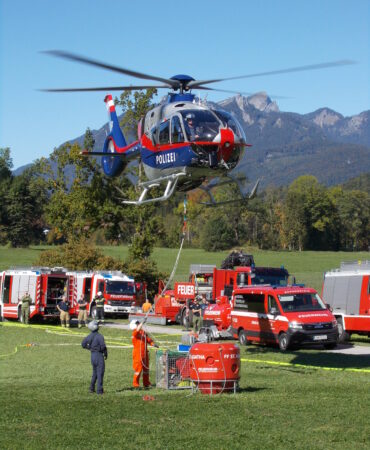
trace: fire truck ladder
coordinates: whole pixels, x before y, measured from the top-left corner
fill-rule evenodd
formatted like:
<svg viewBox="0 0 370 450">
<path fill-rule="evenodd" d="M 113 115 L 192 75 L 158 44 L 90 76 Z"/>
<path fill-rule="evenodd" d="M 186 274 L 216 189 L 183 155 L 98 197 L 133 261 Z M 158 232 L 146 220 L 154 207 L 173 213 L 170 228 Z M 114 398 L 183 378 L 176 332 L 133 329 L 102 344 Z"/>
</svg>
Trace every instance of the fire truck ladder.
<svg viewBox="0 0 370 450">
<path fill-rule="evenodd" d="M 71 305 L 71 306 L 75 306 L 75 304 L 77 301 L 77 278 L 78 277 L 70 275 L 68 281 L 68 294 Z"/>
</svg>

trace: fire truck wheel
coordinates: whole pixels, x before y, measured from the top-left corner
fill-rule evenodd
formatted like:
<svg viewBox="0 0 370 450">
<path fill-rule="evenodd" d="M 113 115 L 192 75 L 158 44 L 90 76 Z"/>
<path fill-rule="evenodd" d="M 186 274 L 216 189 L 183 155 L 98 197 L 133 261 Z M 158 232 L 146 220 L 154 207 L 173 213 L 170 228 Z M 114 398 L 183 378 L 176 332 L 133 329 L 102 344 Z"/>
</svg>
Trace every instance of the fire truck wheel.
<svg viewBox="0 0 370 450">
<path fill-rule="evenodd" d="M 241 345 L 248 345 L 248 341 L 244 330 L 242 328 L 239 332 L 238 337 L 239 337 L 239 341 Z"/>
<path fill-rule="evenodd" d="M 91 317 L 91 318 L 96 319 L 97 314 L 96 307 L 97 306 L 93 306 L 91 309 L 90 313 Z"/>
<path fill-rule="evenodd" d="M 279 336 L 279 347 L 281 351 L 286 351 L 289 347 L 289 342 L 288 337 L 286 333 L 281 333 Z"/>
<path fill-rule="evenodd" d="M 337 342 L 340 343 L 344 343 L 350 339 L 350 335 L 344 329 L 343 322 L 341 318 L 337 318 L 338 336 Z"/>
</svg>

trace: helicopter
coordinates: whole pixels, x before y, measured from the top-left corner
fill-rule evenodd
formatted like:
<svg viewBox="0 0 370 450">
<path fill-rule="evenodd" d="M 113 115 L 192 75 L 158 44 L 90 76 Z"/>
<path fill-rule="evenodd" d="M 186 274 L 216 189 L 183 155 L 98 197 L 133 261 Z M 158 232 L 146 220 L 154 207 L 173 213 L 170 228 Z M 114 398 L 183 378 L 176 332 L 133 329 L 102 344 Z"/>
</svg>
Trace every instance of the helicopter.
<svg viewBox="0 0 370 450">
<path fill-rule="evenodd" d="M 200 188 L 208 195 L 209 201 L 201 203 L 210 206 L 214 206 L 230 202 L 217 202 L 212 192 L 214 188 L 223 185 L 234 184 L 240 192 L 240 200 L 250 199 L 256 194 L 259 183 L 258 179 L 249 193 L 245 193 L 244 184 L 246 176 L 235 175 L 231 172 L 238 164 L 246 147 L 252 146 L 246 142 L 245 132 L 234 116 L 223 110 L 198 101 L 192 90 L 220 91 L 237 94 L 238 92 L 212 88 L 206 85 L 222 81 L 285 73 L 319 69 L 351 64 L 355 62 L 348 60 L 344 60 L 225 78 L 197 80 L 190 76 L 182 74 L 165 78 L 112 65 L 69 52 L 57 50 L 43 52 L 53 56 L 97 67 L 142 79 L 160 82 L 156 85 L 147 85 L 81 88 L 42 89 L 48 92 L 130 91 L 154 88 L 171 90 L 162 102 L 150 110 L 138 123 L 137 140 L 128 145 L 120 127 L 112 94 L 107 94 L 104 99 L 108 113 L 110 131 L 105 140 L 102 151 L 81 151 L 82 156 L 100 157 L 103 170 L 108 177 L 117 177 L 126 169 L 129 162 L 138 158 L 143 167 L 147 181 L 138 180 L 137 185 L 139 192 L 137 200 L 123 200 L 123 204 L 142 205 L 148 203 L 168 200 L 176 191 L 185 192 Z M 147 196 L 151 189 L 162 187 L 161 195 L 152 197 Z"/>
</svg>

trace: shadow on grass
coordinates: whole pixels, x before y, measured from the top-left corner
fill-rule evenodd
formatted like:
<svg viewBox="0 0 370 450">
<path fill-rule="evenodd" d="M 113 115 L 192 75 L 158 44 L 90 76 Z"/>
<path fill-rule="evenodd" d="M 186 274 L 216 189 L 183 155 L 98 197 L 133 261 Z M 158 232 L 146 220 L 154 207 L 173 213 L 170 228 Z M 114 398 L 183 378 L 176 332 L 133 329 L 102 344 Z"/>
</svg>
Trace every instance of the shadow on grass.
<svg viewBox="0 0 370 450">
<path fill-rule="evenodd" d="M 281 362 L 288 362 L 291 364 L 302 365 L 320 368 L 330 368 L 347 369 L 351 368 L 358 369 L 370 369 L 370 356 L 362 354 L 356 355 L 352 355 L 340 353 L 333 353 L 325 351 L 318 347 L 314 347 L 297 350 L 288 351 L 283 353 L 277 348 L 260 345 L 252 345 L 241 351 L 241 356 L 253 356 L 257 357 L 260 355 L 273 355 L 274 361 L 279 362 L 275 358 L 275 356 L 292 356 L 289 360 L 281 358 Z M 354 347 L 348 343 L 344 348 L 349 348 Z"/>
<path fill-rule="evenodd" d="M 291 361 L 292 364 L 308 365 L 318 367 L 323 367 L 345 369 L 351 368 L 360 369 L 370 369 L 370 355 L 352 355 L 336 353 L 318 352 L 314 353 L 292 352 L 294 357 Z"/>
<path fill-rule="evenodd" d="M 155 386 L 150 387 L 152 388 L 147 388 L 143 387 L 135 388 L 131 386 L 127 387 L 125 387 L 121 389 L 118 389 L 114 392 L 118 393 L 125 392 L 148 392 L 155 388 Z"/>
<path fill-rule="evenodd" d="M 239 388 L 237 391 L 237 393 L 251 393 L 266 390 L 271 388 L 259 387 L 260 388 L 254 387 L 247 387 L 245 388 Z"/>
</svg>

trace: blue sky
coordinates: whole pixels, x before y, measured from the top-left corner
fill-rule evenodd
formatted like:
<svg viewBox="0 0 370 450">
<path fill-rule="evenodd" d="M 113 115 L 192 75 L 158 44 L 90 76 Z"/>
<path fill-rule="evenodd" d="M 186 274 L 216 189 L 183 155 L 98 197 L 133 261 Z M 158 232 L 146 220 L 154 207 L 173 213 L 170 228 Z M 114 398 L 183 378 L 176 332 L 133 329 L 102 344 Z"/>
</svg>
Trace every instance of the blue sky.
<svg viewBox="0 0 370 450">
<path fill-rule="evenodd" d="M 39 88 L 94 86 L 134 84 L 139 80 L 40 54 L 42 50 L 61 49 L 77 53 L 123 67 L 164 77 L 185 73 L 197 79 L 226 77 L 345 59 L 355 60 L 359 64 L 317 71 L 293 73 L 219 83 L 211 87 L 248 92 L 266 91 L 270 95 L 291 97 L 277 100 L 280 110 L 307 113 L 325 106 L 333 109 L 346 116 L 357 114 L 369 108 L 369 21 L 370 0 L 225 0 L 152 1 L 112 0 L 108 2 L 101 0 L 0 0 L 0 147 L 10 147 L 15 168 L 50 154 L 54 147 L 85 132 L 86 128 L 99 129 L 107 120 L 103 99 L 105 92 L 56 94 L 38 92 Z M 211 93 L 208 98 L 217 101 L 228 97 L 226 93 Z"/>
</svg>

